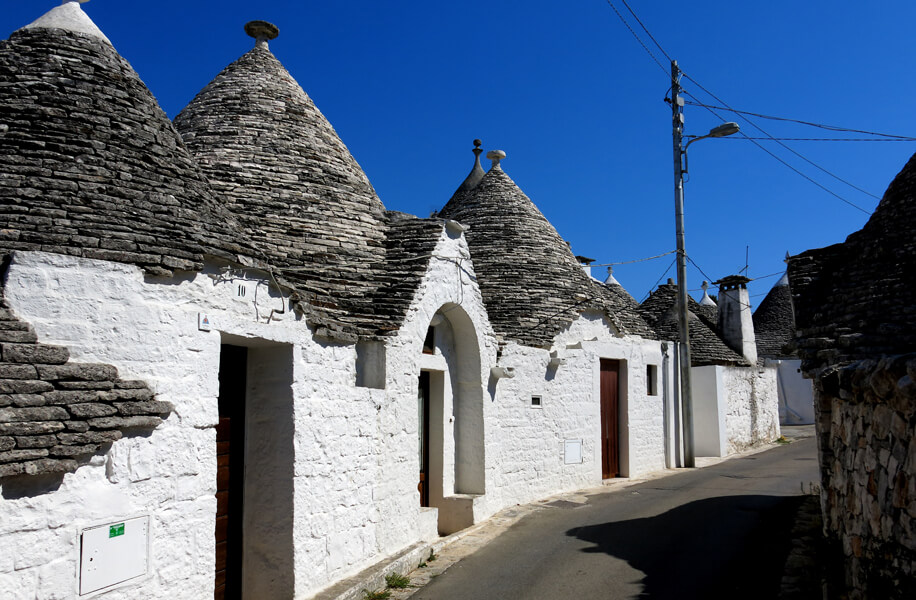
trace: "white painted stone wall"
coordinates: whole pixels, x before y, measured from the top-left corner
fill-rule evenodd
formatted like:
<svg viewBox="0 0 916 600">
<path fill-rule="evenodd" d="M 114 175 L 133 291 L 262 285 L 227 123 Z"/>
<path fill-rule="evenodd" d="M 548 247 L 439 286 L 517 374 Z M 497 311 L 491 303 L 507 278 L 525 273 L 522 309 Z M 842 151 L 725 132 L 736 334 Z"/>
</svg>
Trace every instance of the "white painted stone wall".
<svg viewBox="0 0 916 600">
<path fill-rule="evenodd" d="M 772 367 L 730 367 L 722 367 L 722 377 L 727 400 L 725 421 L 728 440 L 728 452 L 733 453 L 754 446 L 774 441 L 780 436 L 776 379 L 776 369 Z"/>
<path fill-rule="evenodd" d="M 496 356 L 496 343 L 479 290 L 465 239 L 459 235 L 443 232 L 402 328 L 387 344 L 387 384 L 388 400 L 399 399 L 380 414 L 385 424 L 382 430 L 383 453 L 387 455 L 391 492 L 378 509 L 392 522 L 389 534 L 391 547 L 416 541 L 416 534 L 409 540 L 410 532 L 420 530 L 420 503 L 417 487 L 419 477 L 417 389 L 421 368 L 440 373 L 442 402 L 441 411 L 436 412 L 440 422 L 429 424 L 442 430 L 442 447 L 437 456 L 429 456 L 442 477 L 438 483 L 441 492 L 431 496 L 431 504 L 435 506 L 441 496 L 453 496 L 459 484 L 457 476 L 461 469 L 457 464 L 462 456 L 479 457 L 480 479 L 486 484 L 485 467 L 489 449 L 480 424 L 493 418 L 490 404 L 485 398 L 485 385 Z M 438 313 L 443 321 L 436 328 L 436 355 L 422 354 L 423 342 L 433 319 Z M 460 446 L 458 438 L 462 421 L 468 437 L 479 440 L 477 444 Z M 462 408 L 470 408 L 467 414 L 462 414 Z"/>
<path fill-rule="evenodd" d="M 42 342 L 69 346 L 74 361 L 103 362 L 117 366 L 122 377 L 146 380 L 160 399 L 172 402 L 176 411 L 148 437 L 121 439 L 107 453 L 64 478 L 58 490 L 29 497 L 0 499 L 0 533 L 6 546 L 0 564 L 0 585 L 13 597 L 73 598 L 76 582 L 79 530 L 86 525 L 144 514 L 152 515 L 150 575 L 104 595 L 108 598 L 174 598 L 178 589 L 184 597 L 201 598 L 211 596 L 213 584 L 216 462 L 214 428 L 217 421 L 218 370 L 221 341 L 259 346 L 267 342 L 290 346 L 293 406 L 287 407 L 295 421 L 293 475 L 295 517 L 293 532 L 296 595 L 305 595 L 354 572 L 406 542 L 402 539 L 391 540 L 390 530 L 409 530 L 410 522 L 391 522 L 375 502 L 389 493 L 380 414 L 386 403 L 386 391 L 355 387 L 355 346 L 315 343 L 306 325 L 290 313 L 265 318 L 284 303 L 258 279 L 200 274 L 165 283 L 146 281 L 139 270 L 131 266 L 39 253 L 17 253 L 8 274 L 6 296 L 17 315 L 33 324 Z M 198 312 L 209 313 L 214 331 L 198 331 Z M 245 301 L 233 298 L 240 282 L 249 286 Z"/>
<path fill-rule="evenodd" d="M 726 421 L 726 414 L 728 405 L 723 374 L 725 367 L 713 365 L 691 367 L 691 384 L 693 411 L 694 450 L 695 456 L 706 457 L 722 457 L 728 454 L 728 441 Z"/>
<path fill-rule="evenodd" d="M 73 361 L 115 364 L 121 377 L 145 380 L 160 399 L 171 402 L 176 410 L 149 436 L 118 440 L 107 453 L 65 477 L 57 490 L 18 497 L 9 489 L 0 489 L 0 588 L 6 598 L 68 598 L 75 597 L 80 528 L 139 515 L 151 515 L 150 573 L 103 595 L 107 598 L 146 598 L 209 598 L 213 588 L 218 374 L 221 342 L 250 346 L 250 402 L 263 407 L 266 426 L 291 414 L 295 428 L 275 441 L 253 434 L 252 451 L 295 453 L 271 468 L 291 470 L 292 480 L 269 490 L 292 494 L 292 532 L 281 543 L 294 549 L 291 559 L 295 596 L 307 596 L 431 534 L 429 511 L 421 511 L 417 491 L 417 383 L 420 369 L 437 369 L 443 379 L 441 474 L 443 495 L 474 489 L 473 518 L 478 521 L 507 506 L 601 482 L 599 358 L 621 359 L 622 467 L 632 476 L 665 467 L 664 364 L 660 342 L 619 336 L 601 316 L 586 313 L 556 339 L 556 350 L 567 362 L 550 372 L 548 351 L 508 344 L 498 364 L 516 367 L 517 377 L 491 383 L 490 368 L 497 365 L 497 346 L 478 288 L 464 238 L 443 232 L 402 329 L 385 343 L 385 389 L 356 387 L 356 346 L 315 341 L 305 323 L 290 312 L 270 315 L 285 303 L 256 272 L 224 273 L 212 265 L 207 272 L 164 281 L 147 279 L 133 266 L 36 252 L 16 253 L 7 275 L 6 296 L 16 314 L 33 325 L 41 342 L 68 346 Z M 434 357 L 421 352 L 428 326 L 436 313 L 445 316 Z M 582 439 L 582 463 L 564 465 L 563 441 Z M 646 364 L 659 364 L 658 396 L 646 395 Z M 263 533 L 276 523 L 253 514 L 247 526 Z M 247 492 L 253 504 L 264 501 L 256 476 Z M 198 330 L 198 313 L 209 314 L 214 330 Z M 253 552 L 245 559 L 250 566 L 268 558 Z M 291 361 L 265 370 L 257 361 Z M 529 407 L 534 394 L 542 395 L 542 409 Z M 245 299 L 235 298 L 239 284 L 246 287 Z M 271 591 L 252 579 L 252 589 Z"/>
<path fill-rule="evenodd" d="M 555 338 L 554 350 L 566 363 L 555 368 L 550 367 L 550 351 L 509 344 L 503 351 L 498 364 L 515 368 L 515 378 L 498 380 L 487 399 L 497 418 L 487 420 L 487 454 L 488 474 L 485 513 L 491 513 L 512 504 L 530 501 L 560 492 L 601 484 L 600 413 L 600 358 L 621 360 L 619 404 L 621 409 L 620 431 L 621 469 L 623 475 L 634 476 L 665 468 L 665 439 L 664 398 L 662 394 L 662 356 L 660 342 L 633 337 L 618 337 L 613 328 L 599 313 L 585 313 Z M 564 464 L 564 440 L 582 440 L 582 463 Z M 646 389 L 647 364 L 658 364 L 658 395 L 649 396 Z M 541 396 L 542 408 L 531 408 L 531 396 Z"/>
<path fill-rule="evenodd" d="M 777 382 L 779 405 L 779 416 L 781 425 L 798 425 L 814 423 L 814 389 L 812 380 L 804 378 L 801 369 L 801 359 L 767 359 L 767 365 L 777 367 Z"/>
</svg>

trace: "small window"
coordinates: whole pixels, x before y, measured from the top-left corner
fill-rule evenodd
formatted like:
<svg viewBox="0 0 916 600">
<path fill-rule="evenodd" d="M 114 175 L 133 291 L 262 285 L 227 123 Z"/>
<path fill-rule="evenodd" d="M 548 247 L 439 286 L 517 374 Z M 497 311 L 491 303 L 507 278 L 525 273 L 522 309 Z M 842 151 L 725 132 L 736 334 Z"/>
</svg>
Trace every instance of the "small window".
<svg viewBox="0 0 916 600">
<path fill-rule="evenodd" d="M 427 331 L 426 337 L 423 344 L 423 348 L 422 352 L 425 354 L 435 354 L 435 327 L 430 326 Z"/>
<path fill-rule="evenodd" d="M 652 396 L 658 395 L 658 369 L 657 365 L 651 365 L 647 365 L 647 395 Z"/>
<path fill-rule="evenodd" d="M 531 405 L 530 403 L 531 408 L 542 408 L 542 397 L 538 395 L 536 395 L 531 397 Z"/>
</svg>

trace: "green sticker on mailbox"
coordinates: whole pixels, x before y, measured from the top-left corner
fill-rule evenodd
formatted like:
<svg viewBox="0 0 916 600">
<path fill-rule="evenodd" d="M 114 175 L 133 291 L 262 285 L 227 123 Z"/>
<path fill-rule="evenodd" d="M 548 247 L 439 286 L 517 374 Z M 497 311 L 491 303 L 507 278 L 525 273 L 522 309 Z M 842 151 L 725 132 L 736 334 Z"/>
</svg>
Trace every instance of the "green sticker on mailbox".
<svg viewBox="0 0 916 600">
<path fill-rule="evenodd" d="M 114 525 L 109 526 L 109 538 L 117 537 L 124 535 L 125 527 L 125 523 L 121 523 Z"/>
</svg>

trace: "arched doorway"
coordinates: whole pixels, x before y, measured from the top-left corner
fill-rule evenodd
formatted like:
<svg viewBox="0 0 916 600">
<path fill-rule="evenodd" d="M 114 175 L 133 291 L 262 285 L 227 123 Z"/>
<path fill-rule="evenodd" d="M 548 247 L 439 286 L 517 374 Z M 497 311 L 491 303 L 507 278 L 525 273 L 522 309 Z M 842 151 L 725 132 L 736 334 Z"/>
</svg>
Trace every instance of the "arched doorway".
<svg viewBox="0 0 916 600">
<path fill-rule="evenodd" d="M 485 463 L 483 407 L 484 390 L 482 385 L 480 351 L 475 327 L 467 313 L 456 303 L 443 304 L 432 318 L 426 336 L 418 377 L 418 441 L 420 472 L 419 490 L 421 505 L 439 508 L 440 529 L 454 529 L 455 525 L 443 526 L 443 522 L 453 523 L 453 514 L 463 499 L 485 494 Z"/>
</svg>

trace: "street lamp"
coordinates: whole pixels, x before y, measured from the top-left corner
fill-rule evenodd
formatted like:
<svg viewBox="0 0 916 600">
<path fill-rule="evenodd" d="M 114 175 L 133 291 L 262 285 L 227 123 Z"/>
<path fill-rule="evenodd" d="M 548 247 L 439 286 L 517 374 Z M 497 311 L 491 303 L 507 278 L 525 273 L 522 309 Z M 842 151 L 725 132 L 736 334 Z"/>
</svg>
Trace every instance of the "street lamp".
<svg viewBox="0 0 916 600">
<path fill-rule="evenodd" d="M 679 347 L 680 381 L 684 436 L 684 466 L 690 468 L 695 467 L 691 381 L 691 365 L 688 323 L 688 303 L 686 277 L 686 258 L 684 224 L 683 174 L 686 160 L 686 149 L 692 143 L 701 139 L 721 137 L 731 135 L 739 131 L 739 124 L 732 122 L 724 123 L 710 130 L 708 134 L 690 140 L 686 145 L 682 147 L 682 133 L 684 122 L 683 107 L 685 102 L 680 94 L 680 72 L 676 61 L 671 62 L 672 89 L 672 106 L 674 154 L 676 232 L 677 241 L 678 330 L 681 343 Z"/>
</svg>

